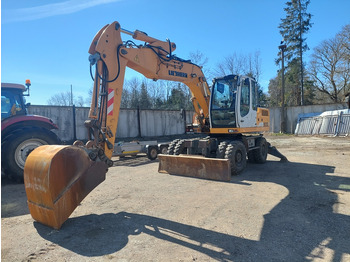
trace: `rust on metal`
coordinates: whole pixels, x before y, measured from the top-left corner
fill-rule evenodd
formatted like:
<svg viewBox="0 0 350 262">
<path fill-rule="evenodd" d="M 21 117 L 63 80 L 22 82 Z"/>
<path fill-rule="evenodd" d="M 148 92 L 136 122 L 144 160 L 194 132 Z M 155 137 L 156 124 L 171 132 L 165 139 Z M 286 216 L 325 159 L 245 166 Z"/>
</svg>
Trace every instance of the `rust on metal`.
<svg viewBox="0 0 350 262">
<path fill-rule="evenodd" d="M 87 154 L 83 149 L 76 146 L 44 145 L 37 148 L 29 155 L 26 161 L 24 171 L 24 180 L 29 210 L 34 220 L 51 227 L 55 229 L 59 229 L 83 199 L 98 185 L 105 180 L 105 176 L 108 167 L 105 163 L 99 162 L 91 161 Z"/>
<path fill-rule="evenodd" d="M 178 155 L 166 155 L 158 154 L 159 161 L 159 165 L 158 172 L 163 173 L 167 173 L 172 175 L 176 175 L 194 177 L 198 178 L 214 180 L 223 181 L 231 181 L 231 174 L 230 161 L 226 159 L 205 158 L 200 156 Z"/>
</svg>

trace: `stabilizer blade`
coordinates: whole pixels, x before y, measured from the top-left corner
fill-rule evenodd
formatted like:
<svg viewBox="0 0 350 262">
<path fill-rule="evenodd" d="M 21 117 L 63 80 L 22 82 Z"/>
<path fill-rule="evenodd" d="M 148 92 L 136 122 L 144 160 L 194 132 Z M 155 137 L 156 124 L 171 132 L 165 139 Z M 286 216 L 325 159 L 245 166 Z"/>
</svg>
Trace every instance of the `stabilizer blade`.
<svg viewBox="0 0 350 262">
<path fill-rule="evenodd" d="M 229 160 L 225 159 L 205 158 L 200 156 L 178 155 L 166 155 L 158 154 L 159 161 L 159 165 L 158 172 L 163 173 L 167 173 L 172 175 L 176 175 L 194 177 L 198 178 L 214 180 L 223 181 L 231 181 L 231 171 L 230 164 Z"/>
</svg>

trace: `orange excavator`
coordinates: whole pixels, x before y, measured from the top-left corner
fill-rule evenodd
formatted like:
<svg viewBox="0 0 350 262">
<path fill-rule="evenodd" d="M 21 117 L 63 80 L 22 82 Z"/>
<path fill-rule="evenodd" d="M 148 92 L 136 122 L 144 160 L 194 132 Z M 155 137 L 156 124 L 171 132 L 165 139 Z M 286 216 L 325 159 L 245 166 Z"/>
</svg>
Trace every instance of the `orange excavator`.
<svg viewBox="0 0 350 262">
<path fill-rule="evenodd" d="M 24 170 L 24 179 L 30 213 L 35 220 L 58 230 L 82 200 L 97 186 L 104 181 L 109 167 L 113 166 L 112 156 L 116 135 L 125 71 L 126 67 L 132 68 L 148 78 L 155 80 L 161 79 L 181 82 L 188 86 L 192 93 L 192 99 L 199 131 L 207 135 L 195 139 L 175 140 L 169 145 L 168 154 L 159 155 L 159 172 L 225 181 L 230 180 L 231 174 L 236 174 L 244 170 L 247 160 L 264 164 L 268 152 L 284 159 L 284 156 L 272 147 L 260 133 L 269 130 L 269 110 L 258 107 L 257 87 L 254 79 L 246 76 L 230 75 L 214 79 L 211 90 L 199 65 L 172 55 L 177 46 L 172 42 L 155 39 L 138 30 L 132 32 L 122 29 L 117 21 L 105 26 L 96 34 L 89 49 L 90 73 L 94 80 L 94 86 L 89 118 L 85 123 L 90 140 L 85 144 L 78 140 L 72 145 L 44 145 L 33 150 L 27 158 Z M 144 42 L 140 46 L 130 40 L 122 42 L 121 33 L 131 35 L 133 39 Z"/>
</svg>

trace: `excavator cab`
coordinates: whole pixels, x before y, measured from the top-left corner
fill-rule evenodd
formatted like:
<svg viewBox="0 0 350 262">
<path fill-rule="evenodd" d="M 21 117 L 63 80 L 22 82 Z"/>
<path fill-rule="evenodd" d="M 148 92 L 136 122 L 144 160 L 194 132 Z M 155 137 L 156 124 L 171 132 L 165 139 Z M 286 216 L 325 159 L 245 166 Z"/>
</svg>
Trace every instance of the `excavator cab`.
<svg viewBox="0 0 350 262">
<path fill-rule="evenodd" d="M 257 86 L 255 80 L 252 78 L 244 76 L 233 75 L 229 75 L 224 77 L 214 79 L 211 91 L 211 96 L 209 112 L 210 112 L 210 128 L 240 128 L 256 126 L 257 112 Z"/>
<path fill-rule="evenodd" d="M 209 113 L 210 111 L 210 126 L 216 128 L 223 128 L 230 127 L 237 128 L 236 109 L 237 92 L 239 84 L 239 76 L 228 76 L 230 77 L 225 77 L 214 79 L 212 88 L 210 106 Z"/>
</svg>

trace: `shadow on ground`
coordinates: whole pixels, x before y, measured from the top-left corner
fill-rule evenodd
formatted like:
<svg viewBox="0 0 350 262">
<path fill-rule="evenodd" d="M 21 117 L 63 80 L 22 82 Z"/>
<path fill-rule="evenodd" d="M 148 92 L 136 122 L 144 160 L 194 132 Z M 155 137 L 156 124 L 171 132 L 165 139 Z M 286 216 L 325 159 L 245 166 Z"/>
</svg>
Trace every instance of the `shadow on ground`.
<svg viewBox="0 0 350 262">
<path fill-rule="evenodd" d="M 146 155 L 141 154 L 139 155 L 133 156 L 117 157 L 113 159 L 113 166 L 124 166 L 135 167 L 148 164 L 155 162 L 158 162 L 158 159 L 151 161 L 153 160 L 148 159 Z"/>
<path fill-rule="evenodd" d="M 239 176 L 232 179 L 230 183 L 236 183 L 242 186 L 249 186 L 251 181 L 270 182 L 282 185 L 289 190 L 289 195 L 264 216 L 264 222 L 261 232 L 260 240 L 256 241 L 184 224 L 169 220 L 140 214 L 122 212 L 115 214 L 89 215 L 68 219 L 60 231 L 55 231 L 35 222 L 34 224 L 39 234 L 44 238 L 67 249 L 79 254 L 90 257 L 107 255 L 119 251 L 128 244 L 129 236 L 144 233 L 163 240 L 195 250 L 217 260 L 222 261 L 232 260 L 237 261 L 298 261 L 313 260 L 318 257 L 322 258 L 327 247 L 333 250 L 333 261 L 340 261 L 344 253 L 350 254 L 350 216 L 335 213 L 336 206 L 342 204 L 338 202 L 337 194 L 331 191 L 332 189 L 349 191 L 350 179 L 331 175 L 335 167 L 297 163 L 281 163 L 270 161 L 261 168 L 256 165 L 249 165 L 246 171 Z"/>
<path fill-rule="evenodd" d="M 27 199 L 24 184 L 15 181 L 5 176 L 1 176 L 1 218 L 11 217 L 29 214 L 29 210 L 27 204 Z"/>
</svg>

